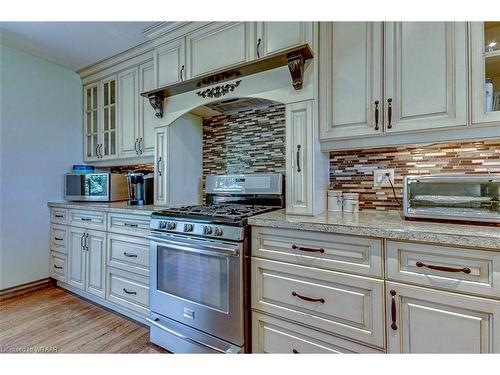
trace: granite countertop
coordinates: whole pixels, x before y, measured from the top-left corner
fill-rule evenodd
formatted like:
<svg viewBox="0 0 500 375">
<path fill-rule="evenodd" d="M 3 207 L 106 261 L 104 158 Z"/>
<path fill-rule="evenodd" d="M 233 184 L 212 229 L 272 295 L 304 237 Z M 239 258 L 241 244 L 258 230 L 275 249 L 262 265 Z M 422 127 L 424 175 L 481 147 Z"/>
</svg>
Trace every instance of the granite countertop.
<svg viewBox="0 0 500 375">
<path fill-rule="evenodd" d="M 54 207 L 74 209 L 80 209 L 96 211 L 107 212 L 113 212 L 133 214 L 150 215 L 155 211 L 165 209 L 165 207 L 156 206 L 152 205 L 136 206 L 128 206 L 127 201 L 111 202 L 85 202 L 63 201 L 57 202 L 48 202 L 48 207 Z"/>
<path fill-rule="evenodd" d="M 490 226 L 419 221 L 411 221 L 405 220 L 400 212 L 394 211 L 362 211 L 358 213 L 326 213 L 313 217 L 286 215 L 286 211 L 283 209 L 254 216 L 248 219 L 249 225 L 305 230 L 365 236 L 392 239 L 424 242 L 495 249 L 500 250 L 500 227 Z"/>
</svg>

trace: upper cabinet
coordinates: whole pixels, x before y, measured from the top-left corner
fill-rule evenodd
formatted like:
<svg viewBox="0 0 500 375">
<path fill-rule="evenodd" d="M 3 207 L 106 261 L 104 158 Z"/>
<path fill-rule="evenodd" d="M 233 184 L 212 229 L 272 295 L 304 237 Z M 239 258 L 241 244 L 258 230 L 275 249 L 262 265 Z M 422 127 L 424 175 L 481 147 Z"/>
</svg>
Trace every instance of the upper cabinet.
<svg viewBox="0 0 500 375">
<path fill-rule="evenodd" d="M 467 126 L 467 43 L 465 22 L 390 22 L 385 24 L 385 68 L 384 97 L 385 131 L 389 133 L 460 126 Z"/>
<path fill-rule="evenodd" d="M 254 33 L 255 23 L 249 22 L 217 22 L 204 27 L 191 33 L 186 36 L 187 64 L 187 79 L 194 78 L 201 75 L 248 61 L 254 58 L 255 45 L 254 41 L 255 31 Z"/>
<path fill-rule="evenodd" d="M 182 81 L 186 79 L 185 62 L 185 39 L 181 38 L 176 40 L 166 43 L 156 48 L 154 52 L 154 60 L 155 76 L 157 80 L 157 85 L 158 87 L 170 85 Z M 149 89 L 153 89 L 156 87 L 152 87 Z"/>
<path fill-rule="evenodd" d="M 256 32 L 257 36 L 256 41 L 256 57 L 260 58 L 303 43 L 309 43 L 312 48 L 313 46 L 313 22 L 257 22 L 257 28 Z"/>
<path fill-rule="evenodd" d="M 473 22 L 470 26 L 471 66 L 471 84 L 472 124 L 500 122 L 500 22 Z"/>
<path fill-rule="evenodd" d="M 98 160 L 97 152 L 99 145 L 99 112 L 98 108 L 99 98 L 99 83 L 95 83 L 84 87 L 84 153 L 86 161 Z"/>
<path fill-rule="evenodd" d="M 383 99 L 382 88 L 382 22 L 339 22 L 337 23 L 320 23 L 320 30 L 320 78 L 319 82 L 320 96 L 320 127 L 321 139 L 352 137 L 381 134 L 383 118 L 382 103 Z"/>
<path fill-rule="evenodd" d="M 119 99 L 120 103 L 119 110 L 120 138 L 120 157 L 139 156 L 139 151 L 138 146 L 140 135 L 138 125 L 138 98 L 139 94 L 138 77 L 138 68 L 132 68 L 118 74 L 118 79 Z"/>
</svg>

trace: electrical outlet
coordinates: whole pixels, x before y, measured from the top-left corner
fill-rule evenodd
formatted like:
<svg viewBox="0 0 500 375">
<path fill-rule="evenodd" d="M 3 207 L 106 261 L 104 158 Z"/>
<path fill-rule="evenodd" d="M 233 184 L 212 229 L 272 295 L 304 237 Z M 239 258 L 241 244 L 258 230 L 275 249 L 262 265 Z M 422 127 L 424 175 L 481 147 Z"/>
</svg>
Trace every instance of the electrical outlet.
<svg viewBox="0 0 500 375">
<path fill-rule="evenodd" d="M 383 187 L 387 186 L 391 187 L 391 181 L 394 186 L 394 169 L 377 169 L 373 171 L 374 180 L 374 186 L 379 186 Z"/>
</svg>

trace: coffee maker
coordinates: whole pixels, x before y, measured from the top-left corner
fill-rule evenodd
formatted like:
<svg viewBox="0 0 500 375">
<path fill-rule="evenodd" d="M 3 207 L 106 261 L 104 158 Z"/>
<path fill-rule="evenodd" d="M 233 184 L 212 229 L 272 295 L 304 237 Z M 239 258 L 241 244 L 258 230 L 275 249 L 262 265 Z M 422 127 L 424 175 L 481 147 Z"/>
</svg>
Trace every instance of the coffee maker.
<svg viewBox="0 0 500 375">
<path fill-rule="evenodd" d="M 154 198 L 154 175 L 148 171 L 139 171 L 130 171 L 127 176 L 128 182 L 128 205 L 146 205 L 153 204 Z"/>
</svg>

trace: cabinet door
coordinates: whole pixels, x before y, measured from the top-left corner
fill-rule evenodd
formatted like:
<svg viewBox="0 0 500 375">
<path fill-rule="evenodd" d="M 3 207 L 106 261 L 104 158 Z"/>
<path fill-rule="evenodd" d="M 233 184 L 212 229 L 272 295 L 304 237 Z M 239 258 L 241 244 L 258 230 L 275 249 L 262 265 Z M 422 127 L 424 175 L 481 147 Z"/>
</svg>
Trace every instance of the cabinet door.
<svg viewBox="0 0 500 375">
<path fill-rule="evenodd" d="M 255 49 L 254 38 L 254 22 L 217 22 L 200 29 L 188 35 L 186 39 L 187 59 L 187 66 L 188 78 L 193 78 L 204 74 L 210 72 L 228 67 L 248 61 L 253 59 Z"/>
<path fill-rule="evenodd" d="M 93 161 L 98 160 L 97 154 L 97 150 L 99 143 L 99 123 L 98 119 L 99 117 L 98 113 L 99 103 L 99 86 L 98 82 L 84 87 L 84 161 Z"/>
<path fill-rule="evenodd" d="M 154 64 L 156 71 L 155 77 L 157 77 L 158 82 L 158 86 L 167 86 L 181 81 L 186 78 L 185 63 L 185 39 L 182 38 L 160 46 L 155 49 L 154 60 Z M 156 86 L 154 83 L 150 86 Z"/>
<path fill-rule="evenodd" d="M 382 22 L 329 22 L 320 24 L 320 52 L 319 69 L 320 73 L 319 86 L 320 136 L 322 140 L 355 137 L 381 134 L 383 117 L 382 112 Z"/>
<path fill-rule="evenodd" d="M 263 57 L 300 44 L 309 43 L 312 49 L 312 44 L 313 22 L 257 22 L 257 33 L 256 56 L 258 58 Z"/>
<path fill-rule="evenodd" d="M 286 171 L 287 181 L 286 185 L 287 213 L 310 215 L 312 214 L 312 167 L 313 127 L 313 112 L 312 101 L 306 101 L 286 105 Z"/>
<path fill-rule="evenodd" d="M 68 259 L 68 283 L 71 285 L 83 290 L 85 289 L 85 265 L 86 251 L 84 245 L 86 231 L 82 229 L 73 227 L 69 227 L 69 236 Z"/>
<path fill-rule="evenodd" d="M 140 155 L 138 144 L 140 136 L 139 132 L 138 111 L 139 97 L 138 72 L 138 68 L 133 68 L 122 72 L 118 76 L 118 87 L 119 113 L 120 141 L 120 157 L 135 157 Z"/>
<path fill-rule="evenodd" d="M 418 287 L 409 286 L 396 283 L 386 282 L 387 308 L 388 351 L 392 353 L 500 353 L 500 333 L 496 325 L 500 315 L 500 302 L 492 300 Z"/>
<path fill-rule="evenodd" d="M 385 131 L 389 133 L 461 126 L 467 125 L 467 57 L 466 22 L 391 22 L 386 24 L 385 33 Z"/>
<path fill-rule="evenodd" d="M 102 118 L 101 121 L 101 137 L 100 145 L 101 143 L 100 151 L 101 159 L 112 159 L 117 157 L 117 123 L 116 108 L 117 104 L 116 100 L 117 96 L 116 80 L 116 76 L 112 76 L 102 81 L 100 85 L 102 94 L 101 113 Z"/>
<path fill-rule="evenodd" d="M 141 154 L 147 156 L 154 155 L 155 137 L 155 128 L 154 128 L 156 119 L 154 110 L 149 103 L 148 99 L 141 96 L 139 96 L 139 128 L 140 132 L 139 139 L 140 139 L 139 146 Z M 154 77 L 154 63 L 150 61 L 139 66 L 139 91 L 140 93 L 154 89 L 156 85 Z"/>
<path fill-rule="evenodd" d="M 86 239 L 87 252 L 86 265 L 86 279 L 85 288 L 88 292 L 103 298 L 105 297 L 105 267 L 106 245 L 106 233 L 98 231 L 87 231 L 88 235 Z"/>
<path fill-rule="evenodd" d="M 155 132 L 155 165 L 154 176 L 155 186 L 154 190 L 155 200 L 155 205 L 167 205 L 167 163 L 166 156 L 167 158 L 168 132 L 168 127 L 158 128 Z"/>
<path fill-rule="evenodd" d="M 497 126 L 500 121 L 500 22 L 471 22 L 470 27 L 471 61 L 471 79 L 472 123 L 496 123 Z"/>
</svg>

